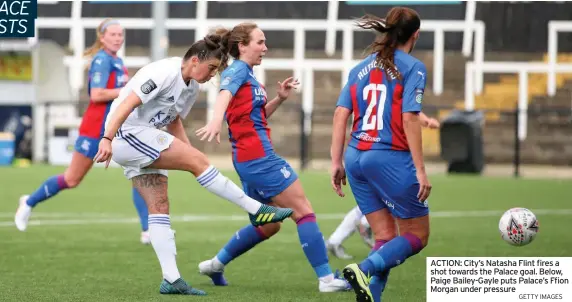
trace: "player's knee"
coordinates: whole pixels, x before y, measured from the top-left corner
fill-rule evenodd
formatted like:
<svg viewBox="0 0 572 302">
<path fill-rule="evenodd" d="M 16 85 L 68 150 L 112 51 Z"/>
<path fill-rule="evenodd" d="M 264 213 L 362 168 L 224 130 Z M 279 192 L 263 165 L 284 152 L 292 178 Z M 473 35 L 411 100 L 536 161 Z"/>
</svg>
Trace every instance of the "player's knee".
<svg viewBox="0 0 572 302">
<path fill-rule="evenodd" d="M 299 201 L 294 202 L 290 205 L 286 205 L 293 210 L 293 215 L 290 217 L 295 221 L 297 221 L 305 217 L 310 215 L 314 215 L 315 216 L 313 209 L 308 199 L 304 197 L 299 199 Z"/>
<path fill-rule="evenodd" d="M 306 222 L 316 222 L 316 216 L 314 212 L 312 211 L 311 211 L 306 214 L 302 214 L 307 212 L 302 212 L 298 213 L 294 212 L 294 213 L 291 217 L 295 222 L 298 225 L 302 224 Z"/>
<path fill-rule="evenodd" d="M 280 231 L 281 227 L 281 223 L 269 223 L 271 224 L 267 224 L 258 227 L 258 230 L 262 236 L 266 239 L 270 238 L 271 237 Z"/>
<path fill-rule="evenodd" d="M 64 175 L 64 181 L 66 182 L 67 188 L 76 188 L 81 182 L 83 178 L 81 177 L 75 177 L 67 175 Z"/>
<path fill-rule="evenodd" d="M 385 229 L 381 230 L 373 230 L 373 227 L 372 230 L 374 234 L 374 238 L 377 240 L 389 241 L 396 237 L 397 237 L 397 232 L 396 228 Z"/>
<path fill-rule="evenodd" d="M 414 235 L 415 237 L 419 239 L 421 245 L 420 249 L 422 249 L 426 247 L 428 243 L 429 235 L 429 229 L 427 228 L 417 228 L 415 229 L 411 229 L 406 232 L 407 233 Z"/>
<path fill-rule="evenodd" d="M 413 218 L 405 219 L 398 219 L 398 225 L 401 235 L 410 237 L 412 241 L 410 242 L 414 242 L 417 250 L 417 252 L 426 247 L 428 243 L 429 233 L 429 218 L 427 214 L 425 216 Z"/>
<path fill-rule="evenodd" d="M 302 208 L 294 209 L 293 207 L 293 213 L 291 217 L 295 222 L 297 222 L 305 218 L 313 215 L 315 218 L 315 215 L 313 211 L 310 206 L 310 208 Z"/>
<path fill-rule="evenodd" d="M 428 228 L 424 233 L 420 238 L 420 239 L 422 243 L 423 247 L 426 247 L 428 244 L 430 232 Z"/>
<path fill-rule="evenodd" d="M 386 208 L 381 210 L 368 214 L 368 221 L 371 221 L 370 226 L 376 240 L 383 240 L 388 241 L 396 237 L 398 233 L 397 227 L 394 219 Z"/>
<path fill-rule="evenodd" d="M 428 233 L 424 233 L 422 234 L 417 234 L 416 237 L 418 237 L 421 243 L 421 246 L 419 250 L 420 251 L 425 248 L 428 244 L 428 237 L 429 239 Z"/>
<path fill-rule="evenodd" d="M 185 166 L 182 168 L 192 173 L 197 177 L 203 172 L 210 166 L 210 163 L 206 155 L 199 151 L 195 149 L 196 152 L 191 152 L 193 153 L 188 154 L 188 157 L 185 162 Z"/>
<path fill-rule="evenodd" d="M 429 224 L 421 223 L 414 229 L 415 235 L 419 238 L 421 242 L 423 247 L 426 247 L 428 243 L 430 231 L 429 228 Z"/>
</svg>

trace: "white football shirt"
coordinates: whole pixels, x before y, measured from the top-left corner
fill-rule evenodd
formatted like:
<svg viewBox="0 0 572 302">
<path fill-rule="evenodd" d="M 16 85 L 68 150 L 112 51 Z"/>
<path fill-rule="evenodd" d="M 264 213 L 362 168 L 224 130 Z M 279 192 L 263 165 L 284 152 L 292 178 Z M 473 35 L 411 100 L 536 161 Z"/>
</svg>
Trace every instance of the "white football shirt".
<svg viewBox="0 0 572 302">
<path fill-rule="evenodd" d="M 182 57 L 172 57 L 153 62 L 141 68 L 128 82 L 121 90 L 119 95 L 112 104 L 106 120 L 106 128 L 111 116 L 122 101 L 133 91 L 141 99 L 142 104 L 131 113 L 123 124 L 125 126 L 138 126 L 151 127 L 159 129 L 171 123 L 179 116 L 184 119 L 187 116 L 195 102 L 199 92 L 199 83 L 194 80 L 190 81 L 189 86 L 184 82 L 181 71 Z"/>
</svg>

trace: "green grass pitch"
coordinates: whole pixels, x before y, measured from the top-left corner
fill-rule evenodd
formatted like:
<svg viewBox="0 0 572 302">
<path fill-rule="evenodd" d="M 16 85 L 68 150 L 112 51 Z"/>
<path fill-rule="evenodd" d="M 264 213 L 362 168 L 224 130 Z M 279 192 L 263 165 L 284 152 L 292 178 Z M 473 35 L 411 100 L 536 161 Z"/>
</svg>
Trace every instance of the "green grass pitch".
<svg viewBox="0 0 572 302">
<path fill-rule="evenodd" d="M 13 216 L 20 195 L 34 191 L 46 177 L 63 172 L 62 167 L 34 166 L 28 168 L 0 168 L 0 301 L 7 301 L 264 301 L 355 301 L 353 292 L 326 294 L 318 293 L 315 275 L 304 256 L 298 240 L 294 223 L 287 221 L 280 233 L 230 264 L 225 272 L 231 286 L 214 288 L 206 278 L 197 273 L 197 263 L 215 255 L 235 231 L 247 223 L 247 217 L 236 207 L 212 195 L 200 187 L 191 175 L 179 172 L 171 173 L 169 188 L 171 203 L 172 226 L 176 231 L 178 265 L 183 277 L 194 286 L 208 292 L 207 297 L 160 296 L 158 290 L 161 279 L 160 268 L 152 247 L 139 244 L 139 226 L 131 200 L 130 183 L 124 178 L 120 169 L 94 169 L 77 189 L 64 192 L 35 208 L 28 231 L 19 233 L 13 225 Z M 522 180 L 460 176 L 435 176 L 429 177 L 434 187 L 430 200 L 432 214 L 430 243 L 427 248 L 393 271 L 384 296 L 389 301 L 425 302 L 425 258 L 431 256 L 572 256 L 572 236 L 568 233 L 572 211 L 570 200 L 572 188 L 569 180 Z M 316 213 L 324 236 L 329 236 L 346 212 L 356 205 L 351 194 L 341 199 L 331 190 L 327 173 L 309 172 L 301 174 L 303 185 Z M 536 210 L 540 225 L 540 232 L 535 241 L 528 246 L 518 248 L 510 246 L 501 240 L 497 229 L 499 216 L 509 208 L 518 206 Z M 354 236 L 344 244 L 348 252 L 360 260 L 369 253 L 359 236 Z M 331 259 L 331 267 L 342 269 L 348 261 Z M 225 174 L 237 181 L 233 171 Z M 232 216 L 231 220 L 221 220 L 221 216 Z M 202 214 L 206 219 L 196 219 Z"/>
</svg>

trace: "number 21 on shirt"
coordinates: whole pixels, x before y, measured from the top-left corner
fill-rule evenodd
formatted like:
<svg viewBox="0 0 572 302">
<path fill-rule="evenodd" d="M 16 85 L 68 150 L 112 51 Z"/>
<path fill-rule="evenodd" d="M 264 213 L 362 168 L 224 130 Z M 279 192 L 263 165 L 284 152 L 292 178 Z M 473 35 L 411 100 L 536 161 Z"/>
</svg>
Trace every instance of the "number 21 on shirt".
<svg viewBox="0 0 572 302">
<path fill-rule="evenodd" d="M 384 110 L 387 94 L 387 89 L 386 85 L 382 84 L 371 83 L 364 87 L 363 92 L 363 99 L 368 105 L 363 120 L 362 131 L 374 130 L 378 130 L 378 131 L 383 129 L 383 116 Z M 376 113 L 372 115 L 375 107 L 377 109 Z"/>
</svg>

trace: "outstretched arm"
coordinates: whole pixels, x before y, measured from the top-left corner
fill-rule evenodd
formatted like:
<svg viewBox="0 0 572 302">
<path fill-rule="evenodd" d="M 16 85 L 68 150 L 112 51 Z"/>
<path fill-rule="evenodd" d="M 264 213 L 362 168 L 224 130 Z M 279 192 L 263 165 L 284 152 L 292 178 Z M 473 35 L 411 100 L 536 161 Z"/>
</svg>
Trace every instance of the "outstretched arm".
<svg viewBox="0 0 572 302">
<path fill-rule="evenodd" d="M 133 110 L 142 104 L 141 100 L 137 94 L 131 91 L 128 96 L 120 103 L 110 118 L 110 120 L 105 130 L 104 137 L 112 140 L 119 129 Z"/>
<path fill-rule="evenodd" d="M 130 94 L 119 104 L 114 113 L 110 116 L 110 120 L 105 130 L 104 136 L 100 141 L 98 151 L 94 158 L 94 162 L 106 162 L 105 167 L 107 168 L 111 160 L 112 154 L 112 148 L 111 143 L 118 130 L 133 110 L 142 104 L 142 102 L 138 95 L 134 92 L 130 92 Z"/>
<path fill-rule="evenodd" d="M 282 82 L 278 81 L 279 87 L 276 97 L 272 100 L 266 104 L 265 109 L 267 117 L 270 117 L 283 102 L 288 98 L 290 93 L 292 89 L 296 89 L 299 84 L 298 79 L 294 80 L 293 77 L 289 77 Z"/>
<path fill-rule="evenodd" d="M 267 118 L 269 118 L 276 110 L 285 100 L 286 99 L 282 99 L 278 96 L 277 96 L 265 105 L 265 109 Z"/>
<path fill-rule="evenodd" d="M 220 133 L 225 113 L 232 98 L 232 93 L 227 90 L 221 90 L 218 94 L 214 109 L 213 119 L 205 126 L 199 129 L 194 133 L 199 136 L 201 141 L 207 139 L 209 143 L 215 136 L 219 144 L 220 142 Z"/>
<path fill-rule="evenodd" d="M 214 112 L 213 116 L 212 123 L 215 123 L 222 124 L 224 117 L 226 111 L 233 96 L 232 95 L 230 91 L 226 90 L 221 90 L 217 96 L 216 102 L 214 108 Z"/>
</svg>

